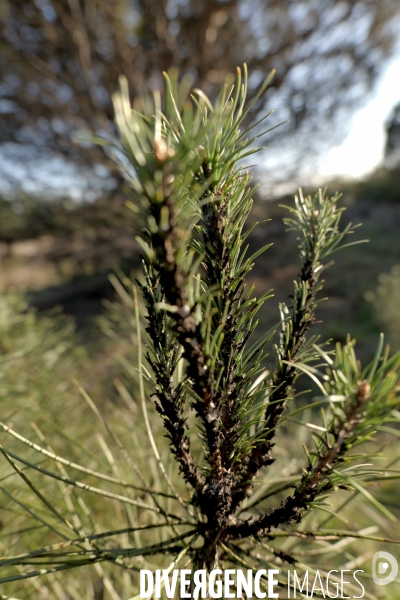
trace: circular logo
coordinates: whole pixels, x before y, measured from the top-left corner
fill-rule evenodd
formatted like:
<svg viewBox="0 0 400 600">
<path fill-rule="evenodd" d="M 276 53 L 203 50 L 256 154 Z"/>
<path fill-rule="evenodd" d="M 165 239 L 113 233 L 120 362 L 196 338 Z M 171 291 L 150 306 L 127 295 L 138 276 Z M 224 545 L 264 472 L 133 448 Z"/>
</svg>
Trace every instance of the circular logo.
<svg viewBox="0 0 400 600">
<path fill-rule="evenodd" d="M 386 585 L 390 583 L 397 577 L 398 571 L 398 564 L 394 556 L 387 552 L 383 551 L 380 551 L 374 554 L 372 564 L 372 574 L 373 580 L 376 585 Z M 387 575 L 383 577 L 381 576 L 387 574 Z"/>
</svg>

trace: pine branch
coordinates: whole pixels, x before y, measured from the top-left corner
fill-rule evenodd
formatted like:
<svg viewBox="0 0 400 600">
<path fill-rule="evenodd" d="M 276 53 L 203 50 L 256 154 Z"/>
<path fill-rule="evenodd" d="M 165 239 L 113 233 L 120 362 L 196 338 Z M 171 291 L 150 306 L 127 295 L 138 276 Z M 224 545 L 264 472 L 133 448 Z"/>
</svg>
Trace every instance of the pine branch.
<svg viewBox="0 0 400 600">
<path fill-rule="evenodd" d="M 354 433 L 355 429 L 365 417 L 365 404 L 370 396 L 370 384 L 366 381 L 362 381 L 358 386 L 344 416 L 338 423 L 334 420 L 330 429 L 324 437 L 323 445 L 326 447 L 324 452 L 320 451 L 318 458 L 312 466 L 310 466 L 292 495 L 285 499 L 278 508 L 265 515 L 261 515 L 231 527 L 228 531 L 228 535 L 233 538 L 240 538 L 252 536 L 263 536 L 269 534 L 272 529 L 284 524 L 288 525 L 300 522 L 304 513 L 317 498 L 332 489 L 331 475 L 335 466 L 340 463 L 347 449 L 347 443 Z"/>
<path fill-rule="evenodd" d="M 276 349 L 278 367 L 271 380 L 268 403 L 265 411 L 263 427 L 253 448 L 241 466 L 233 504 L 236 508 L 251 492 L 252 482 L 262 468 L 274 462 L 271 452 L 274 445 L 274 438 L 293 385 L 298 374 L 295 364 L 300 361 L 307 362 L 313 359 L 313 352 L 307 345 L 307 334 L 315 321 L 316 297 L 322 287 L 321 274 L 329 265 L 322 263 L 323 259 L 339 248 L 344 236 L 353 231 L 350 223 L 343 232 L 339 232 L 339 222 L 343 209 L 337 209 L 336 204 L 339 197 L 327 198 L 321 192 L 313 198 L 305 198 L 301 191 L 296 200 L 296 209 L 287 207 L 297 218 L 284 220 L 289 228 L 299 232 L 302 266 L 300 274 L 294 284 L 293 304 L 289 318 L 289 311 L 283 303 L 281 307 L 282 327 L 279 345 Z"/>
<path fill-rule="evenodd" d="M 168 333 L 165 311 L 156 308 L 157 303 L 162 301 L 159 279 L 152 265 L 148 265 L 143 261 L 147 285 L 139 285 L 146 304 L 147 314 L 146 319 L 148 323 L 146 330 L 153 345 L 152 356 L 149 352 L 146 357 L 153 370 L 155 377 L 157 402 L 156 407 L 163 420 L 164 425 L 171 443 L 171 450 L 178 462 L 185 480 L 195 489 L 199 488 L 202 484 L 202 480 L 190 451 L 190 440 L 186 433 L 187 429 L 186 420 L 183 414 L 184 398 L 184 386 L 182 381 L 176 389 L 173 384 L 173 377 L 178 357 L 175 341 Z"/>
<path fill-rule="evenodd" d="M 217 455 L 219 432 L 219 425 L 213 399 L 213 393 L 214 381 L 207 364 L 207 358 L 200 326 L 196 324 L 195 313 L 196 306 L 190 308 L 188 296 L 188 275 L 177 262 L 176 251 L 181 245 L 181 233 L 176 226 L 176 217 L 168 197 L 155 209 L 160 211 L 158 223 L 163 210 L 165 223 L 163 235 L 159 233 L 152 236 L 152 243 L 156 256 L 156 266 L 162 291 L 166 302 L 171 308 L 171 327 L 176 336 L 177 341 L 183 347 L 183 356 L 187 362 L 187 368 L 186 372 L 191 384 L 194 393 L 197 398 L 194 403 L 197 414 L 201 417 L 205 429 L 211 457 L 211 461 L 217 469 L 218 462 Z"/>
<path fill-rule="evenodd" d="M 285 323 L 281 337 L 281 343 L 279 349 L 279 366 L 272 379 L 270 386 L 271 391 L 267 407 L 265 411 L 263 428 L 265 432 L 262 442 L 253 449 L 240 470 L 240 476 L 234 498 L 234 506 L 238 506 L 251 492 L 252 482 L 262 468 L 272 464 L 274 460 L 271 453 L 274 444 L 273 440 L 293 384 L 298 374 L 295 365 L 298 355 L 306 341 L 306 335 L 315 319 L 315 309 L 316 305 L 315 296 L 316 279 L 312 260 L 307 259 L 298 278 L 298 282 L 295 288 L 295 298 L 293 304 L 293 312 L 290 325 L 291 335 L 287 338 Z M 306 290 L 304 303 L 302 300 L 304 290 Z M 286 312 L 282 311 L 284 317 Z"/>
<path fill-rule="evenodd" d="M 195 313 L 197 307 L 196 303 L 190 308 L 188 293 L 189 275 L 178 261 L 177 257 L 184 235 L 177 223 L 175 207 L 168 193 L 168 187 L 165 183 L 162 187 L 164 194 L 160 202 L 152 204 L 152 215 L 156 222 L 163 220 L 163 227 L 149 237 L 149 245 L 154 253 L 152 265 L 156 272 L 163 299 L 170 308 L 169 328 L 174 336 L 173 340 L 183 348 L 182 356 L 186 361 L 186 375 L 194 399 L 193 406 L 203 425 L 208 449 L 207 460 L 210 466 L 210 475 L 205 483 L 198 473 L 190 453 L 189 441 L 186 435 L 182 438 L 186 426 L 181 407 L 181 398 L 185 391 L 182 381 L 177 390 L 172 391 L 170 382 L 171 378 L 170 364 L 152 362 L 158 385 L 159 412 L 166 417 L 165 423 L 176 456 L 187 481 L 193 486 L 195 491 L 193 502 L 201 506 L 203 513 L 208 515 L 210 522 L 222 522 L 225 514 L 229 511 L 230 501 L 230 478 L 222 465 L 220 448 L 221 440 L 221 429 L 217 407 L 215 401 L 215 385 L 214 374 L 209 368 L 201 326 L 196 323 Z M 150 328 L 154 329 L 156 321 L 155 315 L 148 315 L 152 322 Z M 168 350 L 165 346 L 162 350 L 164 356 Z M 173 359 L 177 359 L 177 347 Z"/>
<path fill-rule="evenodd" d="M 212 468 L 206 480 L 206 484 L 202 493 L 204 498 L 197 501 L 208 511 L 211 489 L 219 496 L 218 505 L 211 503 L 210 519 L 215 520 L 222 526 L 231 512 L 231 507 L 233 478 L 231 473 L 232 449 L 236 447 L 238 439 L 240 397 L 242 392 L 235 362 L 235 357 L 244 344 L 237 339 L 237 326 L 241 313 L 241 302 L 243 294 L 245 269 L 235 278 L 236 273 L 232 274 L 233 249 L 241 240 L 241 223 L 229 223 L 230 212 L 229 201 L 235 186 L 244 190 L 245 182 L 233 178 L 227 191 L 223 183 L 219 188 L 213 181 L 212 161 L 204 156 L 199 177 L 200 182 L 209 183 L 203 197 L 202 216 L 201 223 L 196 228 L 200 243 L 200 247 L 204 248 L 202 264 L 204 269 L 203 281 L 206 288 L 215 290 L 210 311 L 211 327 L 211 336 L 219 336 L 218 357 L 215 366 L 214 380 L 219 376 L 219 384 L 213 389 L 213 403 L 216 415 L 220 424 L 216 455 L 219 461 L 211 461 Z M 251 205 L 244 197 L 242 220 L 243 223 Z"/>
</svg>

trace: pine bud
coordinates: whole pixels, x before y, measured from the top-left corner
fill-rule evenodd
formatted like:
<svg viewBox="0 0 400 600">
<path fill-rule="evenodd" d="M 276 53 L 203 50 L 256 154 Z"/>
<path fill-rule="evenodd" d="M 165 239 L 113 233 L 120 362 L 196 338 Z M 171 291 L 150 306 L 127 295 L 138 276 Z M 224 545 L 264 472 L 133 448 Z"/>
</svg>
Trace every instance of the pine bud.
<svg viewBox="0 0 400 600">
<path fill-rule="evenodd" d="M 363 381 L 358 383 L 358 386 L 356 392 L 356 399 L 361 402 L 366 400 L 369 398 L 371 389 L 370 383 L 366 380 Z"/>
<path fill-rule="evenodd" d="M 165 162 L 168 156 L 168 150 L 167 145 L 163 139 L 155 139 L 153 145 L 155 153 L 156 158 L 158 162 L 163 163 Z"/>
</svg>

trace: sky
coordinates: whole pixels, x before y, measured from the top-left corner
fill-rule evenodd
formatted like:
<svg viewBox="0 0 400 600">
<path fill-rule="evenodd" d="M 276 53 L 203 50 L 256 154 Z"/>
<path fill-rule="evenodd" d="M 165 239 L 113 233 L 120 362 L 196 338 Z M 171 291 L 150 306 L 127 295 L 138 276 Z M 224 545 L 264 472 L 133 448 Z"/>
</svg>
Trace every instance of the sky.
<svg viewBox="0 0 400 600">
<path fill-rule="evenodd" d="M 376 87 L 376 91 L 365 107 L 361 109 L 354 115 L 348 136 L 341 145 L 333 149 L 321 159 L 319 171 L 322 176 L 328 178 L 337 175 L 347 176 L 356 178 L 361 177 L 374 169 L 382 161 L 385 143 L 385 124 L 392 112 L 393 108 L 400 100 L 400 58 L 396 58 L 388 67 Z"/>
<path fill-rule="evenodd" d="M 88 166 L 77 165 L 61 156 L 50 152 L 32 144 L 11 142 L 7 142 L 0 145 L 0 193 L 6 198 L 13 200 L 20 192 L 44 201 L 60 200 L 66 198 L 77 204 L 84 202 L 93 202 L 105 192 L 116 188 L 117 182 L 103 165 L 97 164 L 92 167 Z"/>
</svg>

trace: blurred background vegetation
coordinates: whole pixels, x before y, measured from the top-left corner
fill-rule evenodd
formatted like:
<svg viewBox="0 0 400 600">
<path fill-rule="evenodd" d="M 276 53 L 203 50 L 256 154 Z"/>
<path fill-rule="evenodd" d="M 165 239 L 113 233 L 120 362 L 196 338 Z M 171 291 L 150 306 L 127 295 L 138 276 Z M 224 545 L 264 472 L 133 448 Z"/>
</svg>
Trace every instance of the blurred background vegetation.
<svg viewBox="0 0 400 600">
<path fill-rule="evenodd" d="M 266 151 L 257 159 L 261 186 L 254 213 L 260 220 L 273 217 L 273 223 L 264 226 L 251 238 L 254 245 L 260 235 L 274 242 L 284 235 L 277 193 L 283 180 L 290 195 L 312 166 L 348 133 L 352 115 L 368 101 L 388 63 L 399 56 L 400 9 L 396 0 L 326 0 L 322 2 L 283 0 L 86 0 L 35 0 L 10 2 L 3 0 L 0 13 L 1 22 L 0 143 L 0 289 L 26 293 L 30 304 L 42 310 L 60 305 L 75 318 L 80 330 L 89 333 L 91 316 L 102 311 L 102 299 L 114 295 L 107 274 L 118 264 L 127 272 L 138 266 L 138 250 L 124 204 L 123 184 L 108 155 L 100 148 L 76 140 L 85 131 L 114 137 L 111 97 L 121 73 L 127 76 L 133 97 L 146 88 L 160 87 L 162 70 L 176 68 L 192 77 L 194 83 L 212 97 L 230 72 L 246 60 L 250 74 L 250 95 L 270 68 L 277 72 L 264 101 L 257 103 L 250 118 L 254 120 L 266 109 L 275 109 L 274 125 L 289 118 L 289 122 L 268 134 Z M 386 310 L 372 298 L 380 273 L 388 273 L 399 260 L 398 224 L 400 123 L 398 105 L 386 123 L 386 158 L 378 170 L 362 182 L 323 181 L 316 166 L 312 167 L 312 181 L 343 191 L 350 219 L 364 222 L 362 236 L 370 239 L 369 245 L 354 249 L 330 272 L 328 286 L 330 301 L 321 308 L 326 333 L 342 341 L 352 323 L 368 355 L 371 339 L 381 328 L 390 333 L 396 310 Z M 274 287 L 278 297 L 286 297 L 296 266 L 292 261 L 294 247 L 289 238 L 284 250 L 270 251 L 261 260 L 257 273 L 261 287 Z M 392 294 L 387 294 L 385 302 L 396 302 Z M 94 338 L 82 333 L 82 341 Z M 276 315 L 265 315 L 266 323 Z"/>
<path fill-rule="evenodd" d="M 34 415 L 50 410 L 55 426 L 65 425 L 65 406 L 69 407 L 69 429 L 82 409 L 71 381 L 74 377 L 106 408 L 118 402 L 115 380 L 123 380 L 126 367 L 134 358 L 131 325 L 124 332 L 124 315 L 113 303 L 117 294 L 108 277 L 116 267 L 126 273 L 135 272 L 139 264 L 139 253 L 125 201 L 122 179 L 104 150 L 79 140 L 88 131 L 114 138 L 111 98 L 121 73 L 127 77 L 133 98 L 144 89 L 160 87 L 162 70 L 178 69 L 212 97 L 237 65 L 247 61 L 250 75 L 250 94 L 273 67 L 277 72 L 264 102 L 256 104 L 250 117 L 254 122 L 265 109 L 275 109 L 274 124 L 290 121 L 269 134 L 266 151 L 258 157 L 259 189 L 251 220 L 273 219 L 254 230 L 250 237 L 251 251 L 262 243 L 275 242 L 271 249 L 260 257 L 254 272 L 258 293 L 274 288 L 277 300 L 287 299 L 296 270 L 296 241 L 283 229 L 281 203 L 287 203 L 312 166 L 313 181 L 342 192 L 348 221 L 364 223 L 356 236 L 369 239 L 369 244 L 353 247 L 338 255 L 325 283 L 328 300 L 320 305 L 318 329 L 322 336 L 343 342 L 350 331 L 357 340 L 360 358 L 370 360 L 381 330 L 396 351 L 400 346 L 400 103 L 386 122 L 386 149 L 380 166 L 361 181 L 338 178 L 327 182 L 313 165 L 347 135 L 352 116 L 371 98 L 379 79 L 390 61 L 399 56 L 400 8 L 397 0 L 13 0 L 0 2 L 0 140 L 0 357 L 1 361 L 0 400 L 15 403 L 21 418 L 34 420 Z M 265 330 L 275 323 L 278 316 L 273 309 L 260 317 Z M 393 508 L 393 489 L 388 489 L 382 500 Z M 90 418 L 78 435 L 90 436 Z M 135 393 L 135 378 L 130 377 L 130 393 Z M 285 197 L 276 192 L 285 181 Z M 7 404 L 7 414 L 12 418 L 13 407 Z"/>
</svg>

